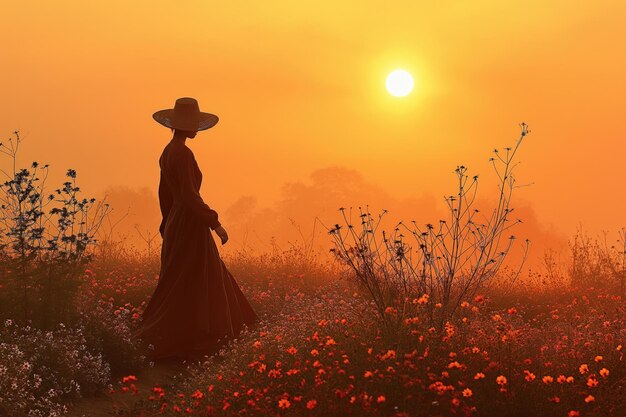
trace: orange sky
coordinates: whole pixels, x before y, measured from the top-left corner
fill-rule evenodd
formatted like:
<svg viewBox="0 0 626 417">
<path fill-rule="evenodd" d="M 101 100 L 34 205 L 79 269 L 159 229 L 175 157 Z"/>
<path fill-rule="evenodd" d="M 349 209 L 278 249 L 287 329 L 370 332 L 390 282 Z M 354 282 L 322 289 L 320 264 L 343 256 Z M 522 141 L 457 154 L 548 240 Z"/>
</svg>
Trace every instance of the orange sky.
<svg viewBox="0 0 626 417">
<path fill-rule="evenodd" d="M 626 149 L 624 119 L 626 108 L 626 2 L 618 1 L 398 1 L 394 2 L 332 1 L 215 2 L 192 0 L 180 2 L 110 0 L 105 2 L 23 0 L 3 4 L 0 30 L 2 66 L 0 113 L 0 130 L 3 140 L 19 129 L 24 139 L 20 162 L 25 165 L 34 160 L 51 164 L 51 183 L 59 183 L 66 168 L 77 169 L 81 187 L 93 196 L 112 186 L 146 187 L 157 192 L 159 155 L 172 133 L 151 119 L 153 111 L 173 106 L 176 97 L 197 97 L 201 110 L 219 114 L 219 125 L 188 142 L 204 174 L 202 193 L 207 203 L 222 212 L 243 196 L 256 196 L 261 205 L 280 199 L 283 183 L 305 182 L 316 169 L 338 166 L 359 171 L 366 180 L 398 198 L 431 195 L 437 198 L 454 191 L 452 171 L 458 163 L 485 177 L 491 176 L 487 162 L 492 149 L 514 143 L 522 120 L 533 130 L 520 151 L 519 181 L 535 183 L 519 190 L 518 197 L 533 205 L 540 222 L 572 235 L 579 222 L 592 231 L 616 230 L 624 224 L 623 162 Z M 385 75 L 398 66 L 411 71 L 416 79 L 416 90 L 407 98 L 393 98 L 384 91 Z"/>
</svg>

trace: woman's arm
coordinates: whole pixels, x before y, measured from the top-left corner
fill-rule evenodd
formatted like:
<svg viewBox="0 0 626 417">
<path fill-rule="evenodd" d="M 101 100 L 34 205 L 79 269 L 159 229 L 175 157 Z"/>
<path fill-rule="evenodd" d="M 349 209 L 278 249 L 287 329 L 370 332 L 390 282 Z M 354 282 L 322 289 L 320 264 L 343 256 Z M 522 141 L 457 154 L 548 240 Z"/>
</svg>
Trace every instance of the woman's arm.
<svg viewBox="0 0 626 417">
<path fill-rule="evenodd" d="M 183 156 L 178 162 L 177 166 L 178 182 L 181 188 L 181 197 L 186 206 L 190 207 L 198 216 L 204 219 L 211 229 L 215 229 L 222 225 L 218 220 L 218 213 L 212 209 L 205 203 L 200 195 L 196 190 L 195 164 L 195 160 L 191 150 L 182 152 Z"/>
<path fill-rule="evenodd" d="M 160 208 L 162 215 L 162 221 L 159 227 L 159 231 L 162 238 L 164 234 L 165 225 L 168 216 L 171 209 L 172 203 L 172 197 L 171 192 L 168 187 L 162 171 L 161 172 L 158 192 L 159 198 Z"/>
</svg>

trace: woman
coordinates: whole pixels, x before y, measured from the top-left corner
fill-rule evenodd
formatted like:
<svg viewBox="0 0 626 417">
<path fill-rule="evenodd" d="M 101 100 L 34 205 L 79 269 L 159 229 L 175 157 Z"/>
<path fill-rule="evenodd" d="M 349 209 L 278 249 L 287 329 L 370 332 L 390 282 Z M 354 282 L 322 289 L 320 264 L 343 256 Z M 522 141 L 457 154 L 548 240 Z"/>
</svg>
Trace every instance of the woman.
<svg viewBox="0 0 626 417">
<path fill-rule="evenodd" d="M 219 222 L 217 213 L 205 203 L 199 193 L 202 175 L 192 152 L 185 144 L 187 138 L 193 139 L 198 131 L 212 128 L 218 121 L 218 116 L 199 111 L 198 101 L 186 97 L 177 99 L 173 109 L 160 110 L 153 114 L 154 120 L 174 130 L 173 138 L 163 150 L 159 162 L 160 168 L 159 201 L 163 218 L 159 229 L 163 240 L 159 280 L 155 291 L 142 315 L 142 323 L 134 335 L 154 345 L 153 360 L 171 357 L 189 358 L 198 355 L 214 353 L 226 339 L 236 337 L 245 325 L 251 327 L 259 319 L 220 257 L 210 229 L 214 230 L 224 245 L 228 239 L 227 232 Z"/>
</svg>

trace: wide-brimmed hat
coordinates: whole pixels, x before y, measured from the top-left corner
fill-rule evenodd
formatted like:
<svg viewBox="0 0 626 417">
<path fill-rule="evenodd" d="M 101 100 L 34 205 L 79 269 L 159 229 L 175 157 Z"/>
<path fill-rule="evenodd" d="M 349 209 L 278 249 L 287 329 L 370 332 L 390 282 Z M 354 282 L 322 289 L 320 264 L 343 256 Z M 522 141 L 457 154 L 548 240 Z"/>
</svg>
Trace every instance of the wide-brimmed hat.
<svg viewBox="0 0 626 417">
<path fill-rule="evenodd" d="M 198 103 L 196 99 L 188 97 L 183 97 L 176 100 L 174 108 L 161 110 L 154 113 L 152 117 L 159 123 L 167 127 L 188 131 L 197 131 L 209 129 L 215 125 L 219 119 L 216 115 L 209 113 L 200 111 Z"/>
</svg>

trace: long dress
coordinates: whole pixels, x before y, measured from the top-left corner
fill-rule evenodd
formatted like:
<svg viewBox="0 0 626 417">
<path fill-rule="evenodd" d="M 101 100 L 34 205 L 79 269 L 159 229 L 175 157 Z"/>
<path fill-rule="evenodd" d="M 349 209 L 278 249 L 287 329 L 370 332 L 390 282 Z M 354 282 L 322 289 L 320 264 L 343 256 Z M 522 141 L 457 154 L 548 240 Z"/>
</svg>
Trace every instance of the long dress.
<svg viewBox="0 0 626 417">
<path fill-rule="evenodd" d="M 182 143 L 172 140 L 164 149 L 159 161 L 160 168 L 159 201 L 163 219 L 159 228 L 163 241 L 161 253 L 161 266 L 157 287 L 142 315 L 141 323 L 134 335 L 154 346 L 153 359 L 199 353 L 214 352 L 218 343 L 237 336 L 245 325 L 252 328 L 258 317 L 222 260 L 210 230 L 219 227 L 218 214 L 205 203 L 199 193 L 202 175 L 191 149 Z"/>
</svg>

